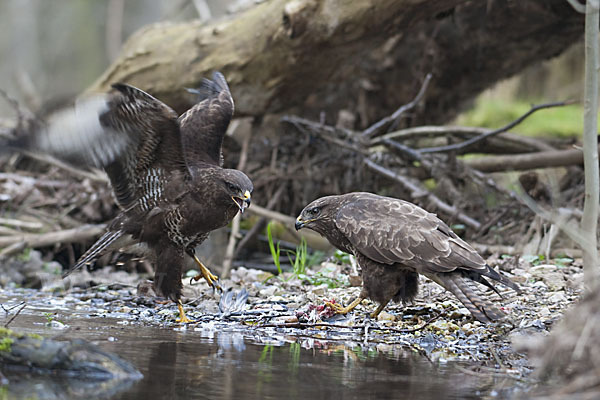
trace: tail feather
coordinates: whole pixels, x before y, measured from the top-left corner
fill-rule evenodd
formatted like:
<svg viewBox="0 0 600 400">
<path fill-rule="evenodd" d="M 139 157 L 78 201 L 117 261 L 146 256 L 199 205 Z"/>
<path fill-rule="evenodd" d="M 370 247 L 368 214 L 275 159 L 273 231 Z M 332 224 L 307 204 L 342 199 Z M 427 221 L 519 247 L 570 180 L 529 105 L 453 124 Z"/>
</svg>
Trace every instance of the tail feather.
<svg viewBox="0 0 600 400">
<path fill-rule="evenodd" d="M 109 230 L 95 242 L 93 246 L 88 249 L 80 258 L 75 265 L 70 268 L 70 269 L 63 273 L 62 278 L 64 278 L 71 274 L 72 272 L 85 265 L 88 265 L 95 261 L 97 258 L 104 254 L 111 244 L 112 244 L 124 234 L 121 230 L 112 231 L 114 230 Z"/>
<path fill-rule="evenodd" d="M 521 294 L 522 292 L 519 286 L 506 277 L 501 274 L 488 265 L 486 265 L 487 269 L 483 272 L 479 271 L 474 271 L 497 281 Z M 493 287 L 492 289 L 497 292 Z"/>
<path fill-rule="evenodd" d="M 488 300 L 479 295 L 473 281 L 459 273 L 447 273 L 443 274 L 436 274 L 428 277 L 436 282 L 455 295 L 461 302 L 478 321 L 485 323 L 497 321 L 506 317 L 506 314 L 496 307 Z"/>
</svg>

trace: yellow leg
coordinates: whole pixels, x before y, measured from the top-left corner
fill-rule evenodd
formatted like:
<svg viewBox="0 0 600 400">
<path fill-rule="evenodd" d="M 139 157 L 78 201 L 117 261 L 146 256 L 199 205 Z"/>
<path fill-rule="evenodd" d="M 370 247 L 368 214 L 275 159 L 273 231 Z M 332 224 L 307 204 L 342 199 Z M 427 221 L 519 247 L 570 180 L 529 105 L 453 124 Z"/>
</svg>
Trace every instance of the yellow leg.
<svg viewBox="0 0 600 400">
<path fill-rule="evenodd" d="M 378 306 L 378 307 L 374 312 L 370 314 L 371 318 L 372 318 L 376 319 L 377 317 L 386 306 L 387 305 L 389 301 L 388 302 L 382 303 Z"/>
<path fill-rule="evenodd" d="M 189 323 L 194 322 L 188 318 L 187 317 L 185 314 L 181 300 L 178 300 L 178 307 L 180 315 L 179 318 L 176 319 L 176 322 L 185 323 Z"/>
<path fill-rule="evenodd" d="M 354 309 L 364 298 L 360 297 L 358 297 L 358 298 L 351 302 L 347 307 L 343 307 L 339 304 L 336 303 L 326 302 L 326 305 L 333 309 L 337 314 L 346 314 Z"/>
<path fill-rule="evenodd" d="M 199 266 L 200 272 L 199 274 L 192 278 L 192 280 L 197 281 L 204 277 L 209 286 L 213 288 L 219 290 L 223 290 L 218 283 L 218 276 L 212 274 L 208 268 L 204 266 L 202 262 L 198 258 L 198 257 L 194 255 L 194 259 L 198 266 Z"/>
</svg>

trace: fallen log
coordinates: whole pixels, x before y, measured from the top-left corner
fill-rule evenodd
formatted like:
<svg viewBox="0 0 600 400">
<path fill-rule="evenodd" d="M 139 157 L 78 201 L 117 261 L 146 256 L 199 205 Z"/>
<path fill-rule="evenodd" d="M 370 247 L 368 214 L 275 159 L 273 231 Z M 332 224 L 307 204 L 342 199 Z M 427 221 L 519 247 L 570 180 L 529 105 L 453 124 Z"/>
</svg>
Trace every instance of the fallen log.
<svg viewBox="0 0 600 400">
<path fill-rule="evenodd" d="M 363 100 L 364 106 L 359 112 L 363 126 L 392 113 L 396 105 L 408 102 L 428 71 L 433 75 L 426 99 L 426 107 L 413 111 L 428 123 L 446 121 L 458 112 L 462 103 L 499 80 L 506 78 L 535 63 L 559 54 L 580 38 L 583 32 L 583 19 L 563 0 L 533 0 L 485 2 L 466 2 L 462 0 L 366 0 L 321 2 L 313 0 L 273 0 L 263 2 L 235 16 L 207 24 L 200 21 L 149 25 L 131 37 L 124 45 L 119 57 L 88 90 L 105 92 L 113 82 L 125 82 L 141 87 L 180 111 L 187 109 L 195 98 L 182 96 L 185 87 L 194 87 L 214 70 L 221 70 L 228 79 L 236 104 L 236 114 L 257 116 L 289 109 L 302 104 L 306 115 L 325 110 L 329 115 Z"/>
<path fill-rule="evenodd" d="M 517 170 L 527 170 L 539 168 L 543 168 L 562 167 L 583 164 L 583 153 L 581 149 L 569 149 L 567 150 L 557 150 L 515 155 L 489 156 L 478 158 L 465 160 L 464 163 L 470 167 L 478 170 L 482 172 L 499 172 Z"/>
</svg>

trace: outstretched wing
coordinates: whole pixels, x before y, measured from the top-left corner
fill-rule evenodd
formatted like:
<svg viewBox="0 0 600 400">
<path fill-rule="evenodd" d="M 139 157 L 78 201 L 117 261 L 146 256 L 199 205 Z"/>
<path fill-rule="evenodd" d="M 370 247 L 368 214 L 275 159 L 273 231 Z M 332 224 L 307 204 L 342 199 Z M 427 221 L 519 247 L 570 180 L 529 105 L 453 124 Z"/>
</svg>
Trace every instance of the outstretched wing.
<svg viewBox="0 0 600 400">
<path fill-rule="evenodd" d="M 486 276 L 489 268 L 481 256 L 467 243 L 460 238 L 442 221 L 434 215 L 411 203 L 396 199 L 363 193 L 354 201 L 341 207 L 335 218 L 336 225 L 359 252 L 379 263 L 388 264 L 400 263 L 413 267 L 420 273 L 450 272 L 457 268 L 476 271 Z"/>
<path fill-rule="evenodd" d="M 155 175 L 177 169 L 185 171 L 185 163 L 183 156 L 176 113 L 168 106 L 141 90 L 125 84 L 115 84 L 113 93 L 88 96 L 77 101 L 75 107 L 61 111 L 51 117 L 43 128 L 15 140 L 14 146 L 47 152 L 75 164 L 104 168 L 109 176 L 119 205 L 126 209 L 152 190 L 152 182 L 156 181 Z"/>
<path fill-rule="evenodd" d="M 116 131 L 129 138 L 129 143 L 113 161 L 103 165 L 109 176 L 118 202 L 122 208 L 128 208 L 142 198 L 156 198 L 171 171 L 185 171 L 185 162 L 182 151 L 180 135 L 176 112 L 157 99 L 141 90 L 125 84 L 116 84 L 112 86 L 119 92 L 110 101 L 108 111 L 100 115 L 99 119 L 103 127 L 108 131 Z"/>
<path fill-rule="evenodd" d="M 179 121 L 183 151 L 186 163 L 190 169 L 197 167 L 204 163 L 221 166 L 223 162 L 222 157 L 222 147 L 223 139 L 234 112 L 234 103 L 227 83 L 223 75 L 218 72 L 213 72 L 212 80 L 204 79 L 199 89 L 190 89 L 189 91 L 198 95 L 199 102 L 179 117 Z"/>
</svg>

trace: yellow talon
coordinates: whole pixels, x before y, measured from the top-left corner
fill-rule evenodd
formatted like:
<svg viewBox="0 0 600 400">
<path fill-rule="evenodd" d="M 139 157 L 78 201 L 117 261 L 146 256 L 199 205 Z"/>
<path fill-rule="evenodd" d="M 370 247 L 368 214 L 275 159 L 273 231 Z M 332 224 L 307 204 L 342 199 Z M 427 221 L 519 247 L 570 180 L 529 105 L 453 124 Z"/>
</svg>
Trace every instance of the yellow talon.
<svg viewBox="0 0 600 400">
<path fill-rule="evenodd" d="M 185 314 L 181 300 L 178 300 L 178 307 L 180 315 L 179 318 L 176 319 L 176 322 L 183 323 L 190 323 L 195 321 L 190 320 Z"/>
<path fill-rule="evenodd" d="M 219 290 L 223 290 L 217 282 L 219 278 L 215 275 L 211 273 L 209 269 L 194 255 L 194 260 L 199 265 L 200 273 L 192 278 L 192 280 L 197 281 L 204 278 L 209 286 L 213 288 Z"/>
<path fill-rule="evenodd" d="M 374 319 L 377 319 L 378 316 L 385 307 L 386 307 L 387 303 L 387 302 L 385 303 L 381 303 L 378 307 L 374 312 L 370 314 L 370 317 Z"/>
<path fill-rule="evenodd" d="M 336 303 L 326 302 L 325 305 L 331 308 L 338 314 L 346 314 L 351 311 L 359 304 L 360 304 L 363 299 L 362 297 L 358 297 L 346 307 L 342 307 L 340 304 Z"/>
</svg>

